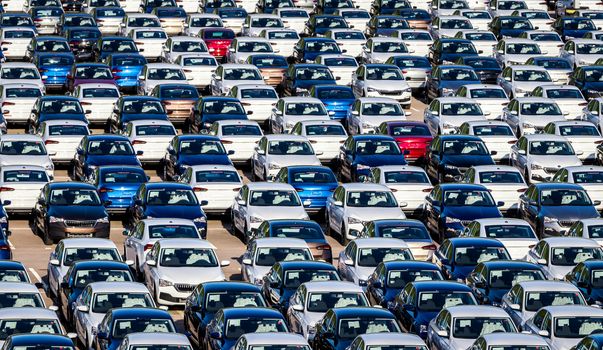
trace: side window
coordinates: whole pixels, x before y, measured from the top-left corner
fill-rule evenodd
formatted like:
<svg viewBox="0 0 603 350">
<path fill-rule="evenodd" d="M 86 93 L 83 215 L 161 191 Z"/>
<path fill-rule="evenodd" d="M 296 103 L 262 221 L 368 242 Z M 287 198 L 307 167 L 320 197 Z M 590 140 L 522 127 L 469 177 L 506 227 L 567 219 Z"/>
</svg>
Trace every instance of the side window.
<svg viewBox="0 0 603 350">
<path fill-rule="evenodd" d="M 139 222 L 136 227 L 135 229 L 134 236 L 137 239 L 142 239 L 143 237 L 145 226 L 146 225 L 142 222 Z"/>
<path fill-rule="evenodd" d="M 541 310 L 534 316 L 533 323 L 537 328 L 542 329 L 542 327 L 545 315 L 546 315 L 546 310 Z"/>
</svg>

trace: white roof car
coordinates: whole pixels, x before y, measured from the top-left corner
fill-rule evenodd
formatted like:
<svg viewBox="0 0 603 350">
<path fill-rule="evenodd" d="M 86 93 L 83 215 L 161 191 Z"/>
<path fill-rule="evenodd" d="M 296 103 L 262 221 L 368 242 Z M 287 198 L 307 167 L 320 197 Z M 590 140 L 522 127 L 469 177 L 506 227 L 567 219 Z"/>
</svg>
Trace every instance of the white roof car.
<svg viewBox="0 0 603 350">
<path fill-rule="evenodd" d="M 236 168 L 231 165 L 208 165 L 197 165 L 189 167 L 180 178 L 180 181 L 189 184 L 193 189 L 199 201 L 203 200 L 207 200 L 208 204 L 203 207 L 205 213 L 210 213 L 214 212 L 221 213 L 227 213 L 231 207 L 239 189 L 243 186 L 243 182 Z"/>
<path fill-rule="evenodd" d="M 43 141 L 38 135 L 18 134 L 10 135 L 6 134 L 0 136 L 0 146 L 2 154 L 0 156 L 0 166 L 17 165 L 31 165 L 42 166 L 46 171 L 49 177 L 54 177 L 54 164 L 50 158 Z"/>
<path fill-rule="evenodd" d="M 34 284 L 22 282 L 0 282 L 0 296 L 4 301 L 2 307 L 34 307 L 47 308 L 42 295 L 39 290 Z M 8 298 L 8 295 L 16 296 L 13 298 Z"/>
<path fill-rule="evenodd" d="M 495 238 L 503 243 L 510 255 L 512 259 L 521 260 L 525 258 L 531 246 L 535 245 L 539 241 L 534 231 L 527 221 L 521 219 L 507 218 L 490 218 L 488 219 L 477 219 L 467 225 L 467 229 L 463 234 L 463 236 Z"/>
<path fill-rule="evenodd" d="M 598 243 L 592 239 L 572 237 L 549 237 L 543 239 L 535 246 L 531 249 L 527 255 L 527 261 L 542 265 L 545 272 L 550 279 L 562 279 L 579 263 L 592 258 L 601 258 L 603 255 L 603 251 Z"/>
<path fill-rule="evenodd" d="M 32 84 L 38 86 L 45 92 L 45 86 L 42 81 L 40 74 L 35 64 L 22 62 L 5 62 L 0 65 L 0 85 L 17 83 Z"/>
</svg>

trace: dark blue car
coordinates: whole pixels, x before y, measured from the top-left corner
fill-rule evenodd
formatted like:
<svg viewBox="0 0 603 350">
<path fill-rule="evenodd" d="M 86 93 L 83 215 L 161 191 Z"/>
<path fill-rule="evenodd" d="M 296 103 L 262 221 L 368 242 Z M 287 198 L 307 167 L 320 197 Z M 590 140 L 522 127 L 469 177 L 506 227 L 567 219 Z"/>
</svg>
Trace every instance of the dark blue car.
<svg viewBox="0 0 603 350">
<path fill-rule="evenodd" d="M 281 95 L 288 96 L 295 96 L 299 95 L 303 96 L 307 96 L 311 88 L 317 85 L 325 84 L 326 85 L 331 85 L 335 84 L 337 79 L 335 78 L 327 66 L 320 64 L 307 64 L 299 64 L 291 65 L 287 70 L 281 83 L 277 88 Z"/>
<path fill-rule="evenodd" d="M 407 284 L 416 280 L 423 281 L 428 281 L 432 280 L 436 281 L 445 280 L 439 267 L 433 263 L 415 260 L 408 261 L 394 261 L 382 262 L 375 268 L 375 272 L 371 274 L 367 282 L 366 292 L 369 300 L 373 305 L 379 305 L 394 312 L 394 299 L 402 290 Z"/>
<path fill-rule="evenodd" d="M 471 288 L 479 303 L 487 305 L 500 306 L 503 295 L 507 293 L 517 281 L 542 280 L 546 280 L 545 273 L 540 265 L 538 265 L 523 261 L 516 261 L 497 260 L 479 263 L 476 267 L 469 275 L 466 280 L 466 284 Z"/>
<path fill-rule="evenodd" d="M 110 67 L 117 86 L 123 90 L 136 90 L 139 76 L 143 68 L 147 63 L 146 58 L 139 54 L 114 54 L 107 56 L 104 63 Z"/>
<path fill-rule="evenodd" d="M 177 4 L 175 0 L 145 0 L 140 2 L 142 2 L 141 7 L 143 13 L 151 13 L 155 8 L 160 7 L 177 7 Z"/>
<path fill-rule="evenodd" d="M 229 155 L 234 154 L 234 151 L 226 151 L 219 138 L 214 136 L 204 135 L 180 135 L 174 137 L 167 149 L 167 154 L 163 161 L 163 174 L 165 179 L 172 179 L 177 175 L 182 175 L 187 168 L 191 166 L 208 164 L 213 165 L 232 165 Z"/>
<path fill-rule="evenodd" d="M 74 303 L 87 285 L 94 282 L 103 282 L 108 280 L 115 281 L 135 281 L 129 266 L 124 262 L 104 260 L 97 260 L 93 261 L 77 261 L 72 264 L 67 271 L 63 280 L 60 284 L 58 299 L 58 305 L 63 316 L 72 325 L 74 309 Z"/>
<path fill-rule="evenodd" d="M 214 318 L 208 325 L 205 334 L 205 339 L 204 341 L 206 350 L 230 350 L 241 335 L 255 332 L 259 329 L 270 329 L 274 332 L 289 332 L 286 321 L 281 313 L 274 309 L 258 307 L 246 307 L 242 308 L 224 308 L 217 312 Z"/>
<path fill-rule="evenodd" d="M 142 184 L 135 195 L 133 203 L 126 211 L 126 215 L 129 227 L 134 227 L 138 221 L 148 218 L 179 218 L 192 220 L 200 233 L 202 238 L 205 239 L 207 232 L 207 218 L 201 207 L 207 204 L 207 200 L 199 202 L 195 194 L 190 186 L 182 183 L 164 182 Z"/>
<path fill-rule="evenodd" d="M 142 166 L 140 161 L 136 156 L 142 155 L 142 151 L 135 152 L 128 138 L 120 135 L 85 135 L 76 151 L 76 155 L 72 163 L 72 174 L 74 178 L 83 181 L 88 178 L 97 167 L 105 165 Z"/>
<path fill-rule="evenodd" d="M 74 97 L 68 96 L 47 95 L 45 96 L 39 97 L 34 105 L 30 118 L 26 123 L 25 132 L 33 133 L 41 123 L 50 120 L 73 120 L 82 121 L 87 123 L 86 113 L 90 112 L 83 109 L 78 99 Z"/>
<path fill-rule="evenodd" d="M 83 28 L 87 27 L 94 28 L 98 28 L 98 25 L 92 15 L 78 11 L 79 12 L 67 12 L 62 15 L 57 26 L 57 30 L 59 35 L 63 36 L 68 29 L 73 28 Z"/>
<path fill-rule="evenodd" d="M 123 130 L 126 124 L 132 121 L 145 119 L 162 120 L 169 120 L 166 112 L 161 102 L 161 100 L 155 97 L 145 96 L 121 96 L 115 104 L 114 112 L 112 114 L 106 127 L 105 132 L 117 133 Z"/>
<path fill-rule="evenodd" d="M 226 281 L 222 282 L 207 282 L 199 284 L 193 291 L 190 297 L 186 300 L 184 308 L 184 329 L 188 331 L 193 342 L 200 346 L 205 338 L 205 333 L 207 325 L 213 320 L 216 313 L 222 309 L 232 307 L 241 304 L 247 307 L 265 307 L 267 304 L 264 299 L 260 287 L 250 283 L 234 281 Z"/>
<path fill-rule="evenodd" d="M 580 349 L 599 350 L 603 349 L 603 334 L 599 333 L 592 333 L 592 334 L 585 337 L 579 342 L 578 342 L 574 348 L 576 349 Z"/>
<path fill-rule="evenodd" d="M 315 213 L 323 211 L 325 209 L 327 198 L 331 196 L 338 184 L 336 176 L 330 168 L 325 166 L 289 166 L 281 169 L 274 178 L 275 182 L 289 183 L 296 189 L 306 211 L 310 213 Z"/>
<path fill-rule="evenodd" d="M 476 72 L 471 66 L 465 65 L 441 65 L 432 69 L 432 73 L 427 77 L 426 88 L 427 96 L 428 100 L 432 100 L 438 97 L 453 95 L 456 90 L 463 85 L 474 84 L 480 84 L 481 82 L 480 78 Z"/>
<path fill-rule="evenodd" d="M 153 308 L 133 307 L 110 309 L 98 326 L 96 335 L 93 344 L 94 349 L 99 350 L 115 350 L 120 346 L 122 341 L 125 336 L 131 333 L 148 332 L 153 332 L 146 329 L 157 329 L 158 332 L 171 333 L 177 333 L 176 326 L 171 316 L 168 311 Z"/>
<path fill-rule="evenodd" d="M 0 259 L 0 281 L 7 281 L 22 282 L 31 283 L 31 282 L 24 264 L 17 261 L 13 261 L 5 259 Z"/>
<path fill-rule="evenodd" d="M 351 87 L 340 85 L 316 85 L 310 89 L 309 96 L 320 99 L 323 103 L 328 111 L 334 113 L 330 118 L 334 120 L 342 120 L 346 119 L 348 110 L 355 100 L 355 96 Z"/>
<path fill-rule="evenodd" d="M 403 290 L 395 299 L 393 303 L 392 311 L 402 326 L 410 332 L 418 335 L 424 339 L 427 337 L 427 328 L 429 323 L 443 308 L 460 305 L 478 305 L 474 296 L 473 296 L 471 288 L 464 284 L 450 281 L 422 281 L 418 282 L 411 282 L 405 286 Z"/>
<path fill-rule="evenodd" d="M 148 177 L 142 168 L 135 166 L 102 166 L 94 169 L 90 180 L 97 190 L 102 201 L 105 202 L 109 201 L 111 204 L 106 206 L 108 212 L 112 213 L 117 212 L 123 212 L 132 204 L 133 198 L 141 184 L 148 181 Z"/>
<path fill-rule="evenodd" d="M 95 61 L 100 62 L 104 60 L 108 56 L 112 54 L 116 54 L 120 53 L 125 54 L 139 54 L 138 49 L 133 39 L 127 37 L 111 36 L 104 36 L 97 41 L 96 45 L 93 49 L 93 56 Z"/>
<path fill-rule="evenodd" d="M 317 37 L 307 37 L 305 38 L 301 38 L 295 46 L 293 54 L 293 62 L 300 63 L 313 62 L 319 55 L 332 54 L 341 54 L 342 52 L 339 46 L 335 40 L 329 38 Z"/>
<path fill-rule="evenodd" d="M 464 281 L 480 262 L 494 260 L 511 260 L 510 256 L 503 243 L 496 239 L 490 238 L 475 238 L 464 237 L 462 238 L 452 238 L 444 241 L 434 255 L 433 260 L 437 265 L 441 267 L 443 273 L 446 278 L 452 280 Z"/>
<path fill-rule="evenodd" d="M 504 205 L 504 202 L 495 202 L 487 188 L 481 185 L 471 184 L 462 184 L 453 183 L 436 185 L 426 198 L 424 216 L 423 221 L 434 236 L 441 242 L 446 238 L 458 236 L 464 230 L 465 225 L 476 219 L 485 218 L 494 218 L 503 217 L 498 207 Z"/>
<path fill-rule="evenodd" d="M 316 280 L 327 281 L 339 281 L 341 280 L 335 267 L 331 263 L 315 261 L 285 261 L 281 262 L 277 262 L 263 278 L 262 289 L 264 296 L 270 307 L 277 309 L 285 315 L 289 306 L 289 299 L 301 284 L 307 282 Z"/>
<path fill-rule="evenodd" d="M 390 36 L 393 34 L 397 33 L 398 30 L 409 29 L 411 28 L 407 20 L 403 16 L 381 14 L 372 17 L 370 21 L 368 22 L 366 32 L 368 36 L 376 37 L 381 36 Z"/>
<path fill-rule="evenodd" d="M 316 15 L 312 15 L 306 23 L 305 33 L 310 37 L 316 37 L 323 36 L 328 30 L 337 29 L 344 29 L 349 28 L 348 24 L 342 16 L 332 15 L 318 15 L 314 14 Z"/>
<path fill-rule="evenodd" d="M 47 89 L 57 88 L 56 89 L 62 88 L 66 84 L 68 75 L 75 61 L 73 54 L 69 53 L 63 53 L 59 54 L 55 53 L 45 53 L 37 55 L 34 61 L 40 73 L 43 83 Z"/>
<path fill-rule="evenodd" d="M 597 28 L 591 18 L 585 17 L 564 16 L 556 19 L 552 26 L 554 31 L 555 31 L 561 36 L 564 41 L 575 38 L 583 38 L 586 33 L 597 30 Z"/>
<path fill-rule="evenodd" d="M 582 66 L 575 69 L 573 74 L 570 75 L 569 80 L 569 84 L 573 85 L 579 88 L 586 99 L 592 99 L 603 96 L 603 66 L 589 65 L 591 66 Z"/>
<path fill-rule="evenodd" d="M 474 56 L 478 56 L 479 54 L 477 50 L 471 41 L 465 39 L 449 38 L 441 38 L 435 40 L 430 49 L 428 56 L 433 65 L 452 64 L 461 57 Z"/>
<path fill-rule="evenodd" d="M 21 334 L 9 336 L 6 340 L 3 347 L 8 350 L 27 349 L 52 349 L 71 350 L 75 350 L 76 348 L 72 340 L 66 336 L 55 334 L 40 333 L 36 334 Z"/>
<path fill-rule="evenodd" d="M 583 294 L 589 304 L 603 305 L 603 261 L 599 260 L 588 260 L 578 264 L 565 276 L 565 280 L 575 285 Z"/>
<path fill-rule="evenodd" d="M 392 137 L 384 135 L 355 135 L 348 137 L 341 148 L 338 167 L 340 179 L 352 181 L 358 181 L 359 176 L 368 176 L 370 173 L 370 168 L 383 165 L 406 165 L 407 163 L 402 152 L 396 142 Z"/>
<path fill-rule="evenodd" d="M 529 19 L 521 16 L 498 16 L 491 21 L 489 25 L 489 29 L 499 40 L 506 37 L 518 37 L 526 31 L 530 31 L 535 29 Z"/>
<path fill-rule="evenodd" d="M 497 61 L 494 57 L 472 56 L 467 57 L 462 57 L 457 60 L 456 64 L 472 67 L 479 77 L 482 83 L 487 84 L 496 84 L 497 77 L 502 71 L 501 67 Z"/>
<path fill-rule="evenodd" d="M 198 133 L 205 129 L 209 129 L 215 121 L 224 120 L 248 120 L 247 115 L 252 113 L 247 113 L 238 98 L 218 96 L 207 96 L 199 98 L 196 104 L 192 107 L 191 118 L 186 121 L 183 129 L 191 133 Z"/>
<path fill-rule="evenodd" d="M 78 61 L 82 61 L 91 60 L 93 56 L 92 51 L 97 41 L 102 35 L 100 31 L 97 27 L 78 27 L 66 29 L 65 36 L 67 38 L 72 51 Z"/>
</svg>

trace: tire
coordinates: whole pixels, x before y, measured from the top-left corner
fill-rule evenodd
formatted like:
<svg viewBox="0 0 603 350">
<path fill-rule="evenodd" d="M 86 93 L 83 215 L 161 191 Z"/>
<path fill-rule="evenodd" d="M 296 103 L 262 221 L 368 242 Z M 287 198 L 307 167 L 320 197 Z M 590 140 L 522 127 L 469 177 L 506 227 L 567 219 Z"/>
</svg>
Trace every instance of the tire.
<svg viewBox="0 0 603 350">
<path fill-rule="evenodd" d="M 252 182 L 257 182 L 258 180 L 258 178 L 255 172 L 255 163 L 252 159 L 251 162 L 251 176 Z"/>
<path fill-rule="evenodd" d="M 266 170 L 264 168 L 263 177 L 263 181 L 268 181 L 269 177 L 269 176 Z"/>
<path fill-rule="evenodd" d="M 170 181 L 170 178 L 168 174 L 167 166 L 164 161 L 163 166 L 163 180 L 166 181 Z"/>
<path fill-rule="evenodd" d="M 325 210 L 325 223 L 326 221 L 325 234 L 327 236 L 332 236 L 332 230 L 330 226 L 330 222 L 328 213 L 326 209 Z"/>
<path fill-rule="evenodd" d="M 51 245 L 54 243 L 53 239 L 49 236 L 48 232 L 47 227 L 44 227 L 44 229 L 42 233 L 42 240 L 45 245 Z"/>
<path fill-rule="evenodd" d="M 341 238 L 340 242 L 344 247 L 347 246 L 347 245 L 349 241 L 347 238 L 347 235 L 345 231 L 345 226 L 342 222 L 342 224 L 340 232 L 340 238 Z"/>
</svg>

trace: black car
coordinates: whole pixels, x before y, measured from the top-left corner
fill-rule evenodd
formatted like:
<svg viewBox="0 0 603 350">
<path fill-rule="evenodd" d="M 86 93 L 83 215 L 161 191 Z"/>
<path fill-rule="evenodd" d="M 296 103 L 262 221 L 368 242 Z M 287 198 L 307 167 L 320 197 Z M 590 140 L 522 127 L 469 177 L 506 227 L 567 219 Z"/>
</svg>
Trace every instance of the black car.
<svg viewBox="0 0 603 350">
<path fill-rule="evenodd" d="M 589 304 L 599 305 L 603 305 L 603 261 L 599 260 L 591 259 L 578 264 L 565 276 L 565 280 L 574 285 L 581 291 Z"/>
<path fill-rule="evenodd" d="M 497 77 L 503 71 L 496 59 L 492 57 L 474 56 L 470 56 L 468 57 L 460 57 L 455 63 L 461 65 L 466 65 L 472 67 L 479 77 L 482 83 L 487 84 L 496 84 Z"/>
<path fill-rule="evenodd" d="M 49 245 L 63 238 L 70 237 L 90 237 L 109 238 L 110 228 L 109 216 L 103 204 L 110 203 L 102 203 L 95 187 L 89 184 L 74 182 L 56 182 L 47 184 L 43 187 L 30 219 L 33 232 L 39 235 L 43 240 L 44 244 Z"/>
</svg>

